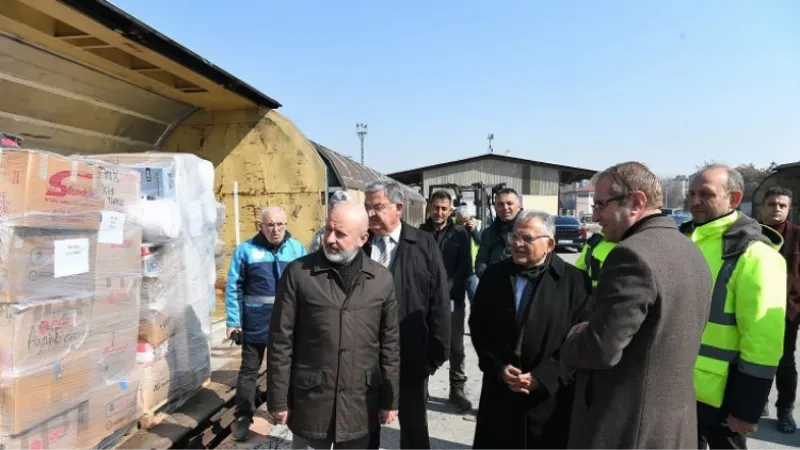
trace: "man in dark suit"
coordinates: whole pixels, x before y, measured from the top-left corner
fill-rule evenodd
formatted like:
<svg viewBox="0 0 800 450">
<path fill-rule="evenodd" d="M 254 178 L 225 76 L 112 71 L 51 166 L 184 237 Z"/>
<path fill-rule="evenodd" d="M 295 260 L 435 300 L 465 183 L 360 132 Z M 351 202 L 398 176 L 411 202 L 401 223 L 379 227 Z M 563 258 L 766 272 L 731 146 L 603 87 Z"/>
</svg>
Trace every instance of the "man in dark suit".
<svg viewBox="0 0 800 450">
<path fill-rule="evenodd" d="M 798 332 L 798 312 L 800 312 L 800 227 L 792 223 L 789 219 L 792 203 L 793 195 L 791 190 L 778 186 L 773 186 L 766 191 L 760 210 L 762 223 L 776 230 L 781 234 L 783 241 L 780 252 L 786 260 L 787 270 L 787 289 L 786 322 L 783 346 L 783 353 L 778 366 L 775 378 L 778 395 L 776 404 L 777 412 L 777 427 L 779 431 L 790 434 L 798 430 L 793 415 L 798 379 L 798 375 L 795 358 L 796 344 Z M 768 405 L 764 412 L 768 413 Z"/>
<path fill-rule="evenodd" d="M 450 295 L 448 288 L 447 274 L 438 245 L 430 234 L 409 225 L 401 220 L 404 202 L 404 194 L 399 184 L 379 180 L 365 185 L 365 206 L 369 215 L 370 239 L 364 248 L 368 256 L 391 270 L 394 278 L 400 328 L 401 367 L 399 416 L 400 430 L 400 447 L 404 449 L 430 449 L 430 444 L 427 417 L 427 379 L 448 359 L 450 336 Z M 379 448 L 380 437 L 379 430 L 371 434 L 369 448 Z"/>
<path fill-rule="evenodd" d="M 450 219 L 453 211 L 451 195 L 445 191 L 436 191 L 431 196 L 428 208 L 428 220 L 420 226 L 421 230 L 431 233 L 440 248 L 447 274 L 451 314 L 450 367 L 449 379 L 450 383 L 449 400 L 461 411 L 472 410 L 472 404 L 466 395 L 465 386 L 467 379 L 465 368 L 464 330 L 466 314 L 466 298 L 467 282 L 472 270 L 471 247 L 470 236 L 465 228 Z"/>
<path fill-rule="evenodd" d="M 710 308 L 711 278 L 709 267 L 697 246 L 680 234 L 673 220 L 661 214 L 662 192 L 658 178 L 642 164 L 635 162 L 617 164 L 596 175 L 593 219 L 601 224 L 606 240 L 619 243 L 607 256 L 594 293 L 594 308 L 590 320 L 575 326 L 560 350 L 560 359 L 566 366 L 576 368 L 577 375 L 569 442 L 569 448 L 697 448 L 697 418 L 693 373 L 702 334 L 706 326 Z"/>
</svg>

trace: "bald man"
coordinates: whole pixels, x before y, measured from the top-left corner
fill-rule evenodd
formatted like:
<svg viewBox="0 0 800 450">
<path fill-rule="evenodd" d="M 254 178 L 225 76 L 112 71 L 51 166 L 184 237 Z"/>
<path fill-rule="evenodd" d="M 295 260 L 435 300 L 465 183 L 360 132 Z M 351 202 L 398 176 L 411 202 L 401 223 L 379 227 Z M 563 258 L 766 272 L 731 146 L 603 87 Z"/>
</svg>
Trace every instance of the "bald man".
<svg viewBox="0 0 800 450">
<path fill-rule="evenodd" d="M 236 332 L 241 338 L 242 350 L 236 397 L 237 405 L 234 438 L 241 441 L 248 438 L 257 390 L 258 371 L 262 364 L 268 336 L 268 329 L 275 299 L 278 281 L 288 263 L 306 254 L 304 247 L 287 232 L 287 218 L 283 210 L 276 206 L 262 210 L 259 234 L 237 246 L 233 252 L 228 273 L 226 291 L 227 334 L 230 339 Z"/>
<path fill-rule="evenodd" d="M 389 424 L 395 419 L 399 401 L 399 329 L 393 277 L 390 271 L 359 251 L 369 238 L 367 213 L 362 204 L 348 202 L 338 204 L 330 210 L 320 249 L 288 265 L 279 285 L 270 328 L 267 356 L 267 407 L 277 423 L 287 424 L 293 434 L 293 449 L 367 448 L 370 434 L 379 427 L 376 423 Z"/>
</svg>

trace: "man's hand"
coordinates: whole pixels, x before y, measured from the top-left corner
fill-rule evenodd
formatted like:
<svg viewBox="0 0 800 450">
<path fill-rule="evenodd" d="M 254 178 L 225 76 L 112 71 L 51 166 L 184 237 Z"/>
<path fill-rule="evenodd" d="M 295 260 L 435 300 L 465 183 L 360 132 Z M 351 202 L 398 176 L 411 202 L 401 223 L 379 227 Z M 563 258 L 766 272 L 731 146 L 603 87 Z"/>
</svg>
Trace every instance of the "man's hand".
<svg viewBox="0 0 800 450">
<path fill-rule="evenodd" d="M 508 384 L 510 389 L 514 392 L 526 394 L 526 396 L 530 392 L 528 389 L 530 384 L 520 379 L 520 375 L 522 375 L 521 370 L 509 364 L 504 369 L 501 376 L 504 382 Z"/>
<path fill-rule="evenodd" d="M 475 229 L 476 225 L 475 219 L 470 219 L 465 222 L 464 221 L 464 226 L 467 230 L 471 232 Z"/>
<path fill-rule="evenodd" d="M 530 391 L 536 390 L 539 386 L 538 380 L 529 372 L 527 373 L 518 375 L 518 378 L 520 382 L 524 387 Z"/>
<path fill-rule="evenodd" d="M 240 328 L 234 327 L 226 327 L 226 337 L 231 340 L 231 336 L 233 332 L 237 330 L 241 331 Z"/>
<path fill-rule="evenodd" d="M 584 331 L 588 326 L 588 322 L 582 322 L 573 326 L 569 332 L 567 336 L 567 338 L 571 337 L 573 335 Z"/>
<path fill-rule="evenodd" d="M 380 410 L 380 423 L 383 425 L 388 425 L 392 423 L 397 416 L 397 410 Z"/>
<path fill-rule="evenodd" d="M 287 411 L 281 411 L 271 412 L 272 417 L 276 424 L 286 425 L 288 421 L 290 415 L 290 411 L 286 410 Z"/>
<path fill-rule="evenodd" d="M 756 424 L 749 423 L 735 417 L 729 414 L 727 418 L 727 423 L 729 428 L 735 433 L 745 435 L 754 432 L 757 428 Z"/>
</svg>

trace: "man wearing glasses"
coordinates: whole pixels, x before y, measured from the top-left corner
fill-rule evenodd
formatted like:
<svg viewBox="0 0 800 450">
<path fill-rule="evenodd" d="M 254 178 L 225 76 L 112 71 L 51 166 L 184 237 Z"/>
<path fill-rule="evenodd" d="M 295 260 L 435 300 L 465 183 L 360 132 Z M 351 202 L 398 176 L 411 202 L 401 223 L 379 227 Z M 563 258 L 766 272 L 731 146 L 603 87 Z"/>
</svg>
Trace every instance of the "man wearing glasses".
<svg viewBox="0 0 800 450">
<path fill-rule="evenodd" d="M 611 167 L 596 175 L 593 218 L 602 226 L 605 239 L 618 244 L 607 256 L 593 294 L 594 301 L 591 319 L 575 326 L 560 349 L 560 359 L 565 366 L 577 369 L 575 399 L 570 427 L 569 448 L 698 448 L 694 382 L 694 366 L 709 313 L 712 284 L 710 270 L 698 248 L 681 234 L 672 219 L 661 214 L 662 192 L 659 180 L 647 167 L 637 162 L 626 162 Z"/>
<path fill-rule="evenodd" d="M 400 329 L 400 382 L 399 415 L 401 449 L 429 449 L 430 445 L 427 418 L 427 379 L 448 359 L 450 338 L 450 296 L 447 275 L 440 250 L 432 235 L 407 224 L 401 220 L 404 203 L 404 193 L 397 183 L 378 180 L 365 185 L 365 205 L 369 217 L 370 239 L 363 248 L 368 256 L 390 270 L 394 279 Z M 380 427 L 373 427 L 368 448 L 380 448 Z"/>
<path fill-rule="evenodd" d="M 234 431 L 234 439 L 241 441 L 248 439 L 257 391 L 257 376 L 263 360 L 268 339 L 269 325 L 279 279 L 285 267 L 292 261 L 306 254 L 306 250 L 299 241 L 293 239 L 287 229 L 286 215 L 280 207 L 269 207 L 261 213 L 260 233 L 235 247 L 228 272 L 226 289 L 227 337 L 236 340 L 241 338 L 242 360 L 239 372 L 236 396 L 236 417 Z"/>
</svg>

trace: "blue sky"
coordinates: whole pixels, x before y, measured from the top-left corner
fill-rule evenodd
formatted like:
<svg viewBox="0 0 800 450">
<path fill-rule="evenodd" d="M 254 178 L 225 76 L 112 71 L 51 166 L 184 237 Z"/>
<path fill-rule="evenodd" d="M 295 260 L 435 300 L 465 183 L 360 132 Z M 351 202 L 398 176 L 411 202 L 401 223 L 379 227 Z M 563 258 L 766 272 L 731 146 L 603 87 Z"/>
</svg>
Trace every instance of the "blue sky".
<svg viewBox="0 0 800 450">
<path fill-rule="evenodd" d="M 281 110 L 310 138 L 358 160 L 360 147 L 355 132 L 356 121 L 370 124 L 366 142 L 366 164 L 385 173 L 486 153 L 488 133 L 493 132 L 495 152 L 511 151 L 512 156 L 597 169 L 625 160 L 642 160 L 659 174 L 688 173 L 705 160 L 735 164 L 752 162 L 759 166 L 800 160 L 800 2 L 791 0 L 759 1 L 598 1 L 396 1 L 307 1 L 113 0 L 113 3 L 284 104 Z"/>
</svg>

